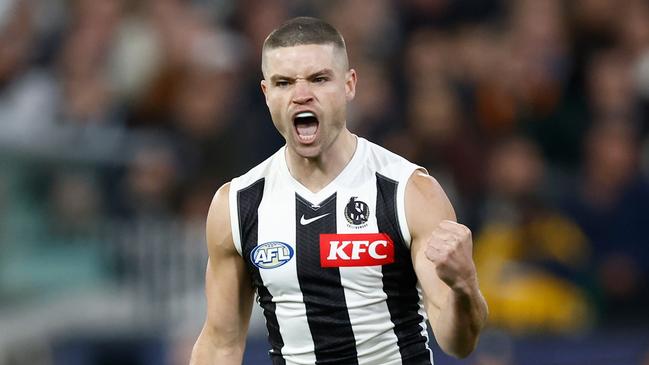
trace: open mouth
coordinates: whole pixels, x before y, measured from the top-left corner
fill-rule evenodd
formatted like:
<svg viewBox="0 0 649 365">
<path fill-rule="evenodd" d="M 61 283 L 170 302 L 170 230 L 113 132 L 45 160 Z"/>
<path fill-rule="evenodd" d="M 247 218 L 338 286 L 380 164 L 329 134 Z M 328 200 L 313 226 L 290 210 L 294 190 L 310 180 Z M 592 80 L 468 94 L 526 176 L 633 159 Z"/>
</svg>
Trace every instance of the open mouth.
<svg viewBox="0 0 649 365">
<path fill-rule="evenodd" d="M 314 141 L 316 137 L 318 129 L 319 122 L 316 116 L 313 112 L 307 111 L 297 113 L 294 118 L 294 123 L 298 138 L 300 142 L 305 143 L 309 143 Z"/>
</svg>

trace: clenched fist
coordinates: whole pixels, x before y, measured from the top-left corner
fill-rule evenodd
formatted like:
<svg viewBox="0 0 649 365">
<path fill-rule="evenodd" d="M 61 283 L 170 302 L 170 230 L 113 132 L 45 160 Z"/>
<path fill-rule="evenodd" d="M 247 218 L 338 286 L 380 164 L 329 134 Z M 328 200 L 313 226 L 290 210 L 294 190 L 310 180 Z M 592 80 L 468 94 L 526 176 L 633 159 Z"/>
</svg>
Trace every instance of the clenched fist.
<svg viewBox="0 0 649 365">
<path fill-rule="evenodd" d="M 435 264 L 438 277 L 453 290 L 457 291 L 465 289 L 476 282 L 476 271 L 472 256 L 472 238 L 471 231 L 464 225 L 448 220 L 443 220 L 432 233 L 427 243 L 425 253 L 428 259 Z"/>
</svg>

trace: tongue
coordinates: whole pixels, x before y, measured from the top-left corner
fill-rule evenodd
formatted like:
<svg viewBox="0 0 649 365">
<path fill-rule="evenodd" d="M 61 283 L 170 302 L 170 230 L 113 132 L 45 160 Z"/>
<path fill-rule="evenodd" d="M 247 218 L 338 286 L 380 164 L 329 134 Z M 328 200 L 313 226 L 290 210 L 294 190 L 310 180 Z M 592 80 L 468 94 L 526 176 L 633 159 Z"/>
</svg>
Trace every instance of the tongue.
<svg viewBox="0 0 649 365">
<path fill-rule="evenodd" d="M 318 123 L 314 121 L 315 122 L 300 123 L 296 125 L 296 127 L 297 131 L 300 136 L 311 136 L 315 134 L 317 130 Z"/>
</svg>

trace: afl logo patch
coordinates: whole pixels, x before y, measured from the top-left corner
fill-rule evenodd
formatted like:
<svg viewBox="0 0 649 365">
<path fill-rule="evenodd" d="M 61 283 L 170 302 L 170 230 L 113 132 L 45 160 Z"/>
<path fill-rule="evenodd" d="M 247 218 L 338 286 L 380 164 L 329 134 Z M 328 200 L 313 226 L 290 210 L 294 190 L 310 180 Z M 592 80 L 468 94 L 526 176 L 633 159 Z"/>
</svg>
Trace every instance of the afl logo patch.
<svg viewBox="0 0 649 365">
<path fill-rule="evenodd" d="M 285 243 L 275 241 L 277 242 L 268 242 L 259 245 L 252 250 L 250 254 L 250 260 L 255 266 L 261 269 L 271 269 L 279 267 L 290 261 L 294 255 L 294 251 L 292 247 Z"/>
<path fill-rule="evenodd" d="M 369 218 L 369 206 L 364 202 L 356 199 L 357 197 L 352 197 L 349 201 L 345 207 L 344 213 L 348 223 L 356 228 L 360 228 L 365 226 Z"/>
</svg>

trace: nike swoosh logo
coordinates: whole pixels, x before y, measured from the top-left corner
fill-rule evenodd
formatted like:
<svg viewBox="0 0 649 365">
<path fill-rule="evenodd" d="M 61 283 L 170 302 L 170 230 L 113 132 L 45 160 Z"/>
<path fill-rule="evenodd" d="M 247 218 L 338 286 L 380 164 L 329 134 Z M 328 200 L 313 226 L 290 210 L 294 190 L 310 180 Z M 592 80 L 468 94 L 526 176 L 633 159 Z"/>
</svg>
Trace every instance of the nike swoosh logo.
<svg viewBox="0 0 649 365">
<path fill-rule="evenodd" d="M 327 213 L 325 214 L 308 219 L 305 219 L 304 215 L 301 216 L 300 223 L 302 225 L 307 225 L 330 214 L 331 213 Z"/>
</svg>

